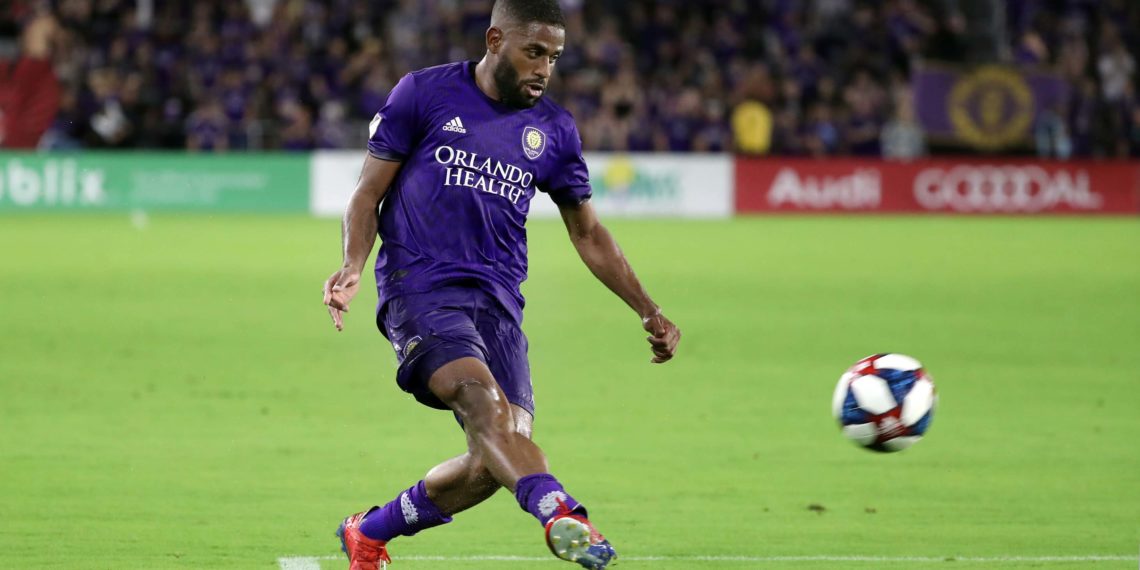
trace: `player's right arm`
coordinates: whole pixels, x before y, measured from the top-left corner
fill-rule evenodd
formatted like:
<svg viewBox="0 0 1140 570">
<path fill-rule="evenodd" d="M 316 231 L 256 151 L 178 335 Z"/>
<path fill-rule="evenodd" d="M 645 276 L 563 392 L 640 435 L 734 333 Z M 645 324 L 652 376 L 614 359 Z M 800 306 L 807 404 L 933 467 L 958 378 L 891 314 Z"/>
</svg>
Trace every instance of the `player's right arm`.
<svg viewBox="0 0 1140 570">
<path fill-rule="evenodd" d="M 356 188 L 346 209 L 342 226 L 343 254 L 343 265 L 326 281 L 323 290 L 324 302 L 338 331 L 343 329 L 343 316 L 359 287 L 360 275 L 375 243 L 379 221 L 378 206 L 393 183 L 399 170 L 421 136 L 416 82 L 413 74 L 407 74 L 394 86 L 385 103 L 369 125 L 368 153 Z"/>
<path fill-rule="evenodd" d="M 381 159 L 369 154 L 365 160 L 358 183 L 345 211 L 342 227 L 343 257 L 342 266 L 325 281 L 323 292 L 323 301 L 338 331 L 343 329 L 343 314 L 348 312 L 349 304 L 358 291 L 361 273 L 375 243 L 378 227 L 378 211 L 379 205 L 395 178 L 401 166 L 402 162 Z"/>
</svg>

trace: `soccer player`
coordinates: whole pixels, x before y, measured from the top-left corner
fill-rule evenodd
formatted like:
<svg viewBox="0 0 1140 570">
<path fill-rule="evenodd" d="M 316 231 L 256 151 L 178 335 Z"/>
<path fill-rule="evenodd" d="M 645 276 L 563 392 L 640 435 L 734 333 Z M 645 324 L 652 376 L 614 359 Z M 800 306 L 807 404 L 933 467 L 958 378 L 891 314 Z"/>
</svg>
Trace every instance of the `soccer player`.
<svg viewBox="0 0 1140 570">
<path fill-rule="evenodd" d="M 369 152 L 343 220 L 344 264 L 325 282 L 323 299 L 338 331 L 359 287 L 361 272 L 378 233 L 382 240 L 375 266 L 378 294 L 377 326 L 396 349 L 398 385 L 425 405 L 454 412 L 465 433 L 469 451 L 440 464 L 386 505 L 348 516 L 337 530 L 352 570 L 381 569 L 390 561 L 386 546 L 393 538 L 451 522 L 452 516 L 487 499 L 502 486 L 512 490 L 520 505 L 545 527 L 547 543 L 556 556 L 587 568 L 604 569 L 617 554 L 590 522 L 586 510 L 550 473 L 544 454 L 531 440 L 534 407 L 525 336 L 520 329 L 524 301 L 519 289 L 528 269 L 525 223 L 531 202 L 544 192 L 557 204 L 574 247 L 594 275 L 639 314 L 653 352 L 652 363 L 664 363 L 673 357 L 681 333 L 645 292 L 610 233 L 600 224 L 589 200 L 591 192 L 579 134 L 570 114 L 542 97 L 565 40 L 565 21 L 557 0 L 496 0 L 486 38 L 487 52 L 481 61 L 453 63 L 409 73 L 400 80 L 370 125 Z"/>
</svg>

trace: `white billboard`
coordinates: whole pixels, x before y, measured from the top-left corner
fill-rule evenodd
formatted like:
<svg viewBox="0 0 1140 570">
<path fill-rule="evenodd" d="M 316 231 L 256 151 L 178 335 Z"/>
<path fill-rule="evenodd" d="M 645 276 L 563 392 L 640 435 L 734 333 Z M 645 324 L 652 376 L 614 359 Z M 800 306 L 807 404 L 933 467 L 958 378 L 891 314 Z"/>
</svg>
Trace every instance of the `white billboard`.
<svg viewBox="0 0 1140 570">
<path fill-rule="evenodd" d="M 732 156 L 724 154 L 640 154 L 587 153 L 585 157 L 589 168 L 594 196 L 591 201 L 603 218 L 630 217 L 667 217 L 728 218 L 733 212 Z M 312 153 L 310 207 L 312 213 L 319 216 L 341 216 L 357 182 L 365 152 L 351 151 L 322 151 Z M 558 217 L 557 208 L 546 195 L 538 195 L 531 204 L 531 217 Z"/>
<path fill-rule="evenodd" d="M 367 151 L 318 151 L 311 153 L 310 176 L 310 213 L 319 216 L 341 217 L 356 186 Z"/>
</svg>

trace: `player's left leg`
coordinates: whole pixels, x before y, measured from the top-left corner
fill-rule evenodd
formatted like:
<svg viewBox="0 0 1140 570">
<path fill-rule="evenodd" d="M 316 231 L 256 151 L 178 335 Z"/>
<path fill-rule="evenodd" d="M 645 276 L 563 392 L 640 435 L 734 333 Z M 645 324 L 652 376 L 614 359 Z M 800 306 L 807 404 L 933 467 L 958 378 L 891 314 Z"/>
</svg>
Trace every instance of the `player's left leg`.
<svg viewBox="0 0 1140 570">
<path fill-rule="evenodd" d="M 517 321 L 492 300 L 481 304 L 475 322 L 486 349 L 486 367 L 491 374 L 490 384 L 496 384 L 502 398 L 492 398 L 497 401 L 505 400 L 511 404 L 507 411 L 514 421 L 514 431 L 525 436 L 504 447 L 493 443 L 494 437 L 488 438 L 488 429 L 475 421 L 465 429 L 471 457 L 481 458 L 487 472 L 472 478 L 478 480 L 493 477 L 513 492 L 521 507 L 534 516 L 544 525 L 548 545 L 556 556 L 588 568 L 605 568 L 616 556 L 613 548 L 587 519 L 585 509 L 572 498 L 552 474 L 543 452 L 530 442 L 532 411 L 534 407 L 534 396 L 528 359 L 528 341 Z M 468 362 L 475 366 L 461 375 L 473 381 L 482 378 L 478 363 Z M 480 407 L 476 401 L 464 403 L 463 408 Z M 534 453 L 521 453 L 528 443 Z M 478 396 L 480 390 L 473 390 L 469 396 Z M 469 462 L 468 467 L 478 467 Z M 463 415 L 457 408 L 457 415 Z"/>
<path fill-rule="evenodd" d="M 454 514 L 472 507 L 492 496 L 501 486 L 472 448 L 465 454 L 446 461 L 430 471 L 425 478 L 425 485 L 432 501 L 446 512 Z M 546 524 L 548 544 L 554 553 L 561 558 L 576 562 L 588 568 L 603 568 L 616 555 L 609 546 L 604 558 L 597 560 L 584 555 L 593 545 L 606 541 L 585 517 L 583 512 L 574 512 L 563 502 Z M 529 411 L 513 403 L 510 407 L 513 418 L 515 431 L 531 440 L 533 419 Z M 541 475 L 533 478 L 540 482 L 545 481 Z M 530 402 L 529 397 L 518 400 Z M 550 471 L 544 467 L 543 472 Z"/>
<path fill-rule="evenodd" d="M 613 547 L 592 525 L 583 506 L 572 497 L 549 471 L 543 451 L 529 439 L 511 430 L 508 398 L 483 361 L 477 358 L 467 357 L 450 362 L 434 372 L 429 381 L 431 392 L 452 409 L 465 426 L 470 448 L 498 483 L 512 490 L 521 507 L 545 526 L 548 545 L 556 556 L 594 570 L 605 568 L 616 556 Z"/>
<path fill-rule="evenodd" d="M 495 494 L 501 487 L 475 453 L 470 450 L 462 455 L 446 460 L 430 470 L 421 482 L 402 492 L 386 504 L 348 518 L 337 531 L 346 551 L 369 551 L 354 557 L 350 555 L 350 560 L 368 562 L 357 566 L 364 570 L 383 567 L 388 562 L 387 543 L 398 536 L 411 536 L 423 530 L 449 522 L 453 515 L 477 505 Z M 515 431 L 527 438 L 531 438 L 533 421 L 530 412 L 516 405 L 511 405 Z"/>
</svg>

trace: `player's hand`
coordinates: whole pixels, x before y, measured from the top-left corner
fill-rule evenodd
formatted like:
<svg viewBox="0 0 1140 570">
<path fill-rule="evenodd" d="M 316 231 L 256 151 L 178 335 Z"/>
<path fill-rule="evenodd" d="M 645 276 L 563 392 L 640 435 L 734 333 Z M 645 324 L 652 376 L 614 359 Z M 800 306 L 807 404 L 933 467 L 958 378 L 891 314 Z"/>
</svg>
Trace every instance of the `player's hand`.
<svg viewBox="0 0 1140 570">
<path fill-rule="evenodd" d="M 360 277 L 360 272 L 346 268 L 342 268 L 331 275 L 324 285 L 323 290 L 323 302 L 326 306 L 335 326 L 339 332 L 343 329 L 343 314 L 348 312 L 350 302 L 358 292 Z"/>
<path fill-rule="evenodd" d="M 680 330 L 667 318 L 662 313 L 658 312 L 642 319 L 644 329 L 652 335 L 647 338 L 654 355 L 651 363 L 664 363 L 671 359 L 674 355 L 681 336 Z"/>
</svg>

